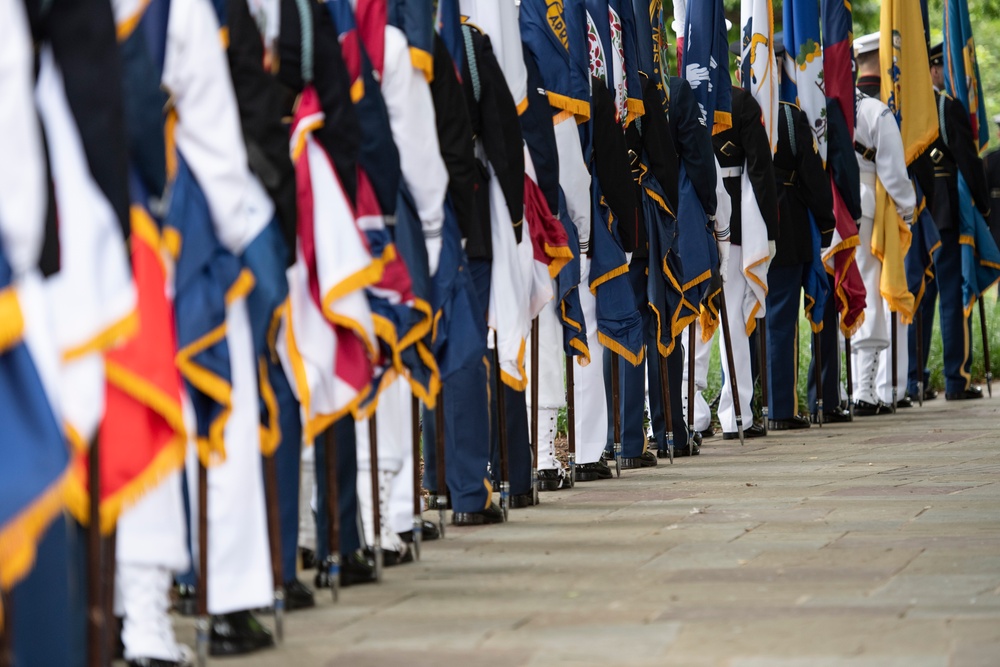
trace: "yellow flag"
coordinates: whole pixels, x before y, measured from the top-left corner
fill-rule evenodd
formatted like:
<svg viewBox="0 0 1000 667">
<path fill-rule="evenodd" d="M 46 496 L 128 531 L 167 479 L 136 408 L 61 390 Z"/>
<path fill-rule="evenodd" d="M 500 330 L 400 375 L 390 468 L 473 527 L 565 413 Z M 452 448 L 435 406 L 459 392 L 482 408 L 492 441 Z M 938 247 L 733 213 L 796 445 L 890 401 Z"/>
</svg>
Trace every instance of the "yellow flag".
<svg viewBox="0 0 1000 667">
<path fill-rule="evenodd" d="M 880 59 L 881 81 L 881 97 L 894 115 L 901 130 L 907 165 L 911 164 L 938 136 L 939 126 L 931 79 L 920 0 L 883 0 L 881 7 Z"/>
</svg>

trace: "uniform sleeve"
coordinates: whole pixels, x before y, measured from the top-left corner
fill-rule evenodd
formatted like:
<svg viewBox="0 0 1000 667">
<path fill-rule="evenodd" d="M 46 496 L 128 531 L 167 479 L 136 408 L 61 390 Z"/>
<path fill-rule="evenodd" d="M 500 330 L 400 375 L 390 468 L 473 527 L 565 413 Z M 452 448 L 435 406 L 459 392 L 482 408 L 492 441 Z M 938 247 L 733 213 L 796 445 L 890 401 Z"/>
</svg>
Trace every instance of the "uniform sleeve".
<svg viewBox="0 0 1000 667">
<path fill-rule="evenodd" d="M 800 112 L 795 114 L 795 133 L 797 144 L 797 164 L 796 168 L 798 185 L 812 213 L 821 235 L 821 247 L 830 247 L 836 222 L 833 212 L 833 202 L 830 181 L 821 160 L 805 113 Z"/>
<path fill-rule="evenodd" d="M 440 151 L 432 96 L 425 77 L 413 67 L 406 39 L 402 32 L 392 27 L 387 27 L 385 35 L 385 54 L 382 90 L 388 113 L 392 135 L 399 151 L 401 171 L 405 182 L 415 201 L 428 249 L 431 266 L 436 267 L 439 253 L 444 214 L 443 206 L 449 180 L 447 171 Z"/>
<path fill-rule="evenodd" d="M 915 206 L 915 194 L 905 166 L 905 154 L 900 132 L 892 115 L 888 108 L 882 107 L 876 122 L 874 137 L 876 172 L 886 190 L 893 200 L 901 217 L 910 224 Z"/>
<path fill-rule="evenodd" d="M 22 0 L 0 0 L 0 14 L 5 17 L 0 23 L 0 154 L 18 159 L 0 159 L 0 239 L 3 245 L 3 252 L 11 266 L 15 278 L 33 269 L 38 261 L 43 239 L 46 195 L 45 176 L 39 127 L 34 105 L 33 50 Z"/>
<path fill-rule="evenodd" d="M 949 100 L 945 107 L 948 138 L 948 146 L 952 153 L 959 169 L 970 189 L 972 197 L 977 208 L 984 217 L 988 217 L 990 210 L 990 197 L 984 166 L 976 148 L 976 143 L 968 117 L 960 103 L 954 100 Z"/>
<path fill-rule="evenodd" d="M 230 252 L 239 255 L 264 228 L 273 216 L 273 206 L 263 189 L 250 175 L 235 96 L 214 10 L 207 0 L 173 0 L 171 5 L 163 81 L 173 96 L 179 120 L 175 136 L 177 145 L 205 193 L 218 239 Z"/>
<path fill-rule="evenodd" d="M 744 95 L 741 123 L 741 140 L 746 156 L 746 168 L 762 215 L 768 231 L 768 240 L 777 239 L 778 229 L 777 192 L 772 160 L 771 146 L 761 119 L 761 110 L 759 104 L 749 95 Z"/>
<path fill-rule="evenodd" d="M 684 163 L 689 177 L 707 215 L 716 215 L 717 204 L 715 155 L 710 132 L 702 120 L 699 108 L 688 82 L 678 79 L 679 85 L 671 85 L 671 100 L 670 105 L 671 123 L 676 130 L 674 137 L 680 158 Z"/>
</svg>

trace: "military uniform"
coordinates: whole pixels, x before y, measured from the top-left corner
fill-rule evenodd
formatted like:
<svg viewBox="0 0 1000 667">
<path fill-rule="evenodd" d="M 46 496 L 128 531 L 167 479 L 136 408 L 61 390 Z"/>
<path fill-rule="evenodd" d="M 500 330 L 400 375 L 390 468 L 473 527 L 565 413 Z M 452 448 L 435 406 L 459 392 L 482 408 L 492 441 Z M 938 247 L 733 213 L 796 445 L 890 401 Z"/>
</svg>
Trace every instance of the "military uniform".
<svg viewBox="0 0 1000 667">
<path fill-rule="evenodd" d="M 935 92 L 940 128 L 939 136 L 929 151 L 934 177 L 933 188 L 925 192 L 932 215 L 941 236 L 941 247 L 935 256 L 935 281 L 928 283 L 920 308 L 923 320 L 923 350 L 925 357 L 929 354 L 935 302 L 940 295 L 940 322 L 943 347 L 946 398 L 978 398 L 982 396 L 981 390 L 971 385 L 972 339 L 972 321 L 965 316 L 962 288 L 962 267 L 959 225 L 958 174 L 962 174 L 970 190 L 975 206 L 989 220 L 991 215 L 991 192 L 982 161 L 978 154 L 968 115 L 962 105 L 940 91 Z M 909 365 L 908 392 L 916 396 L 919 373 L 924 373 L 924 387 L 928 386 L 929 370 L 916 359 L 916 328 L 912 326 L 909 347 L 912 361 Z"/>
<path fill-rule="evenodd" d="M 757 203 L 767 229 L 768 241 L 774 241 L 778 235 L 778 213 L 777 196 L 770 144 L 761 120 L 761 108 L 749 93 L 735 86 L 732 93 L 732 127 L 713 135 L 716 158 L 722 170 L 725 186 L 732 203 L 730 226 L 732 243 L 724 286 L 736 376 L 741 404 L 741 414 L 746 418 L 752 415 L 751 402 L 753 391 L 750 342 L 744 323 L 744 302 L 751 297 L 747 278 L 744 274 L 741 247 L 743 240 L 742 207 L 742 170 L 747 169 Z M 723 384 L 718 413 L 724 435 L 735 437 L 737 431 L 731 384 L 728 380 Z M 721 346 L 723 369 L 728 368 L 726 345 Z M 756 429 L 749 430 L 752 436 L 758 434 Z"/>
<path fill-rule="evenodd" d="M 801 291 L 804 286 L 808 264 L 815 260 L 810 225 L 815 221 L 821 236 L 821 248 L 830 246 L 835 224 L 830 183 L 819 156 L 806 115 L 797 106 L 781 102 L 778 115 L 777 151 L 774 156 L 774 168 L 778 191 L 780 233 L 776 242 L 776 253 L 768 272 L 769 291 L 767 295 L 768 355 L 769 415 L 773 428 L 808 428 L 808 421 L 798 416 L 796 389 L 798 373 L 798 327 Z"/>
</svg>

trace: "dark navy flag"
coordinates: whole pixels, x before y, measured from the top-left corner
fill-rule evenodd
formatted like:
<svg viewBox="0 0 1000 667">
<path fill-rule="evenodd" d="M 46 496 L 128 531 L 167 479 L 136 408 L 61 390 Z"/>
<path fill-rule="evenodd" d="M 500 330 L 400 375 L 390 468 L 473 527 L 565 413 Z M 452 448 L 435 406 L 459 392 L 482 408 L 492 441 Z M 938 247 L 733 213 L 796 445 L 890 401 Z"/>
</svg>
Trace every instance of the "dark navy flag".
<svg viewBox="0 0 1000 667">
<path fill-rule="evenodd" d="M 436 28 L 454 64 L 456 75 L 460 82 L 464 65 L 465 55 L 465 48 L 461 25 L 461 14 L 458 0 L 438 0 L 438 5 L 436 21 Z M 524 9 L 522 4 L 522 14 Z"/>
<path fill-rule="evenodd" d="M 919 312 L 920 304 L 928 282 L 935 279 L 935 268 L 934 264 L 937 251 L 941 245 L 940 234 L 928 208 L 922 203 L 918 207 L 919 211 L 915 217 L 911 226 L 912 240 L 910 248 L 904 259 L 908 289 L 914 296 L 914 312 Z M 917 201 L 924 202 L 924 196 L 918 182 L 914 179 L 913 183 L 916 191 Z"/>
<path fill-rule="evenodd" d="M 24 320 L 12 282 L 12 272 L 0 243 L 0 372 L 0 418 L 3 424 L 3 436 L 0 440 L 0 527 L 0 589 L 9 590 L 29 572 L 34 562 L 37 544 L 53 519 L 63 511 L 63 492 L 69 460 L 69 449 L 62 430 L 53 413 L 40 377 L 24 339 Z"/>
<path fill-rule="evenodd" d="M 689 82 L 707 126 L 714 134 L 732 126 L 731 80 L 728 72 L 729 46 L 722 0 L 687 0 L 687 9 L 684 27 L 684 52 L 682 77 Z"/>
<path fill-rule="evenodd" d="M 664 190 L 651 172 L 647 170 L 640 183 L 642 190 L 641 200 L 649 247 L 649 265 L 647 285 L 647 300 L 654 317 L 649 320 L 659 353 L 665 358 L 673 351 L 676 340 L 687 324 L 684 320 L 684 294 L 682 288 L 683 269 L 679 249 L 678 226 Z"/>
<path fill-rule="evenodd" d="M 423 72 L 429 82 L 433 77 L 433 49 L 435 14 L 433 9 L 432 0 L 389 0 L 388 20 L 390 24 L 399 28 L 406 34 L 410 50 L 411 59 L 413 66 Z"/>
<path fill-rule="evenodd" d="M 944 64 L 946 91 L 962 104 L 968 113 L 978 149 L 983 150 L 988 142 L 989 134 L 982 87 L 968 7 L 966 0 L 946 0 L 944 12 Z M 959 172 L 960 240 L 962 248 L 963 299 L 966 316 L 970 314 L 975 301 L 986 290 L 1000 279 L 1000 252 L 982 216 L 974 206 L 970 189 L 963 175 Z"/>
<path fill-rule="evenodd" d="M 564 3 L 550 0 L 523 0 L 520 7 L 519 21 L 522 41 L 530 52 L 541 73 L 543 83 L 549 103 L 554 108 L 572 113 L 579 120 L 586 120 L 590 114 L 589 86 L 584 95 L 572 76 L 571 41 L 572 29 L 567 19 L 567 13 L 573 16 L 573 8 L 566 9 Z"/>
</svg>

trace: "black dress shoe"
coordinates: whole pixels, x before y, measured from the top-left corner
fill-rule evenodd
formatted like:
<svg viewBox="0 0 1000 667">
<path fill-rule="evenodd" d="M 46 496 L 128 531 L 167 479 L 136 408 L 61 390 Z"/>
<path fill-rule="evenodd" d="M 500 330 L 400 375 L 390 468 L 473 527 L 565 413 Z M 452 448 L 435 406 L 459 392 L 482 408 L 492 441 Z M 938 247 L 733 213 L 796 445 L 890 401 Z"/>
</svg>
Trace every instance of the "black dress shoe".
<svg viewBox="0 0 1000 667">
<path fill-rule="evenodd" d="M 127 667 L 191 667 L 192 663 L 185 661 L 176 661 L 145 657 L 141 658 L 136 658 L 126 661 Z"/>
<path fill-rule="evenodd" d="M 529 507 L 535 505 L 535 497 L 533 491 L 529 491 L 521 494 L 511 494 L 510 499 L 510 507 L 513 509 L 519 509 Z"/>
<path fill-rule="evenodd" d="M 289 611 L 314 607 L 315 601 L 313 592 L 309 589 L 297 579 L 293 579 L 284 583 L 285 609 Z"/>
<path fill-rule="evenodd" d="M 422 528 L 421 533 L 421 537 L 422 541 L 433 541 L 440 538 L 440 532 L 436 523 L 430 522 L 432 521 L 423 520 L 421 524 Z M 399 533 L 400 538 L 407 543 L 412 543 L 413 539 L 412 530 Z"/>
<path fill-rule="evenodd" d="M 913 408 L 913 401 L 909 396 L 905 396 L 896 400 L 896 405 L 897 409 L 904 408 Z"/>
<path fill-rule="evenodd" d="M 744 437 L 747 439 L 752 438 L 763 437 L 766 435 L 762 426 L 753 423 L 752 425 L 744 429 Z M 723 439 L 728 440 L 739 439 L 739 435 L 738 432 L 723 432 Z"/>
<path fill-rule="evenodd" d="M 861 400 L 856 400 L 854 407 L 854 416 L 873 416 L 877 415 L 888 414 L 892 412 L 892 407 L 880 401 L 874 404 Z"/>
<path fill-rule="evenodd" d="M 714 426 L 709 426 L 708 428 L 700 432 L 700 436 L 704 439 L 713 437 L 716 433 Z"/>
<path fill-rule="evenodd" d="M 605 461 L 602 459 L 594 463 L 580 464 L 575 466 L 576 481 L 580 482 L 595 481 L 601 479 L 611 479 L 613 475 L 612 471 Z"/>
<path fill-rule="evenodd" d="M 851 416 L 849 411 L 838 406 L 838 407 L 831 411 L 823 411 L 823 423 L 843 423 L 851 421 Z M 816 413 L 812 413 L 810 416 L 810 421 L 814 424 L 819 424 Z"/>
<path fill-rule="evenodd" d="M 387 567 L 391 567 L 407 563 L 413 562 L 414 559 L 412 551 L 408 547 L 404 547 L 403 551 L 398 551 L 391 549 L 382 549 L 383 566 Z M 365 552 L 367 557 L 371 558 L 374 563 L 374 556 L 372 550 L 366 548 Z"/>
<path fill-rule="evenodd" d="M 696 455 L 700 455 L 700 447 L 702 443 L 702 433 L 695 432 L 690 447 L 688 442 L 679 443 L 675 443 L 673 454 L 675 458 Z M 664 450 L 662 458 L 667 456 L 667 454 Z"/>
<path fill-rule="evenodd" d="M 452 524 L 458 526 L 469 526 L 502 523 L 504 521 L 503 512 L 497 504 L 491 503 L 486 509 L 476 512 L 453 512 L 452 519 Z"/>
<path fill-rule="evenodd" d="M 787 430 L 808 429 L 810 425 L 808 418 L 798 415 L 794 415 L 793 417 L 786 419 L 769 420 L 768 424 L 770 430 Z"/>
<path fill-rule="evenodd" d="M 298 548 L 302 570 L 308 570 L 315 569 L 317 565 L 315 550 L 303 547 Z"/>
<path fill-rule="evenodd" d="M 566 487 L 566 472 L 561 468 L 537 470 L 538 480 L 538 485 L 539 491 L 555 491 Z"/>
<path fill-rule="evenodd" d="M 657 456 L 650 451 L 646 451 L 637 457 L 623 457 L 621 465 L 622 469 L 631 469 L 653 467 L 657 466 Z"/>
<path fill-rule="evenodd" d="M 343 557 L 340 564 L 339 582 L 341 587 L 345 588 L 350 586 L 376 582 L 374 562 L 367 558 L 361 550 Z M 317 569 L 317 573 L 314 579 L 314 585 L 317 589 L 330 588 L 329 574 L 325 563 L 321 563 Z"/>
<path fill-rule="evenodd" d="M 222 615 L 213 616 L 211 622 L 210 644 L 209 651 L 211 656 L 231 656 L 240 655 L 273 646 L 274 642 L 272 635 L 249 611 L 240 611 Z"/>
<path fill-rule="evenodd" d="M 979 399 L 983 398 L 983 393 L 981 388 L 977 386 L 972 386 L 960 392 L 946 392 L 946 400 L 950 401 L 957 400 L 966 400 Z"/>
</svg>

